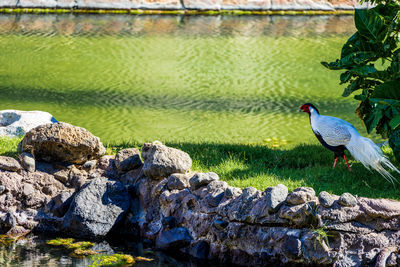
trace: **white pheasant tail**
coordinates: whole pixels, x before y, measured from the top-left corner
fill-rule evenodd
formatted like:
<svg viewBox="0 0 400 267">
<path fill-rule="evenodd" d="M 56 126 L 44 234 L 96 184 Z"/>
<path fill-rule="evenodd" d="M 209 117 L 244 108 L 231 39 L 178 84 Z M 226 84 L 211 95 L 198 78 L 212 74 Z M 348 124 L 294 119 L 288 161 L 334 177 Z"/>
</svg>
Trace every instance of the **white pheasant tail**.
<svg viewBox="0 0 400 267">
<path fill-rule="evenodd" d="M 317 108 L 313 105 L 308 103 L 301 106 L 300 109 L 310 115 L 310 122 L 313 131 L 322 144 L 329 149 L 335 152 L 335 165 L 338 156 L 343 156 L 346 161 L 343 151 L 346 148 L 355 159 L 359 161 L 369 170 L 373 169 L 380 173 L 387 181 L 393 183 L 398 180 L 388 172 L 386 168 L 387 168 L 400 174 L 400 172 L 388 159 L 377 145 L 371 140 L 360 135 L 354 127 L 353 125 L 341 119 L 333 117 L 320 115 Z"/>
</svg>

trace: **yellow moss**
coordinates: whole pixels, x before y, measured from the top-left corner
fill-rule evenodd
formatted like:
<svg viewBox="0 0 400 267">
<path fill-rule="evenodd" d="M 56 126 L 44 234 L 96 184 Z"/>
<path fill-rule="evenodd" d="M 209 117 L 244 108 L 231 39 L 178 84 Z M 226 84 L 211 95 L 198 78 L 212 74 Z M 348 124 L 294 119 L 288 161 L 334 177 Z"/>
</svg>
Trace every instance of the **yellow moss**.
<svg viewBox="0 0 400 267">
<path fill-rule="evenodd" d="M 149 262 L 155 260 L 150 258 L 139 256 L 134 258 L 136 259 L 134 260 L 139 261 L 144 261 Z"/>
<path fill-rule="evenodd" d="M 94 246 L 94 243 L 86 241 L 82 241 L 78 242 L 72 243 L 66 246 L 69 249 L 86 249 L 86 248 Z"/>
<path fill-rule="evenodd" d="M 75 249 L 71 254 L 72 257 L 83 257 L 93 255 L 95 255 L 99 253 L 90 249 L 77 248 L 79 249 Z"/>
<path fill-rule="evenodd" d="M 135 263 L 135 259 L 133 256 L 125 254 L 115 254 L 111 255 L 99 255 L 95 256 L 92 258 L 93 262 L 89 267 L 103 266 L 131 266 Z"/>
<path fill-rule="evenodd" d="M 46 244 L 54 246 L 63 246 L 67 248 L 74 242 L 74 239 L 72 238 L 64 238 L 66 239 L 61 238 L 57 238 L 55 239 L 46 241 Z"/>
</svg>

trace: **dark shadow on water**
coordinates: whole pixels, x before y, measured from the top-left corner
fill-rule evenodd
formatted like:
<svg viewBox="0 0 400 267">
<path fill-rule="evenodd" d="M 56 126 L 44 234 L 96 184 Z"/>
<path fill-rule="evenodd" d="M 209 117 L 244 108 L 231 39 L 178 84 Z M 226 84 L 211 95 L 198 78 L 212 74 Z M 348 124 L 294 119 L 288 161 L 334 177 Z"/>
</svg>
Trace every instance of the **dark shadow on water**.
<svg viewBox="0 0 400 267">
<path fill-rule="evenodd" d="M 225 112 L 235 112 L 247 114 L 257 114 L 269 112 L 292 112 L 297 111 L 299 106 L 305 102 L 310 100 L 306 98 L 300 99 L 288 96 L 282 97 L 271 96 L 267 98 L 253 97 L 244 98 L 230 97 L 219 98 L 211 96 L 198 97 L 194 96 L 181 96 L 165 93 L 156 95 L 142 94 L 134 92 L 126 92 L 110 91 L 99 89 L 75 89 L 60 91 L 39 88 L 19 87 L 6 87 L 0 85 L 0 97 L 10 102 L 29 103 L 57 104 L 63 106 L 74 107 L 99 107 L 103 108 L 116 107 L 123 108 L 128 107 L 139 107 L 155 109 L 165 109 L 183 111 L 202 111 Z M 335 111 L 336 114 L 343 114 L 354 111 L 354 104 L 350 102 L 336 102 L 332 105 L 332 99 L 319 99 L 317 104 L 322 107 L 326 107 L 325 112 Z"/>
</svg>

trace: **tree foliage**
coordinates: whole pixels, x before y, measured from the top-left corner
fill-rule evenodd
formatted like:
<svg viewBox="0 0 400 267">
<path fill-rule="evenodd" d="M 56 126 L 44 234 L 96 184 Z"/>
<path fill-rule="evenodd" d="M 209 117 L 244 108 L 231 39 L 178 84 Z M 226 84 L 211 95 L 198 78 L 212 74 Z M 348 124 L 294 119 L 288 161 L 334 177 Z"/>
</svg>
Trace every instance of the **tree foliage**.
<svg viewBox="0 0 400 267">
<path fill-rule="evenodd" d="M 368 9 L 356 9 L 354 19 L 357 32 L 352 35 L 342 47 L 340 59 L 330 63 L 320 62 L 327 68 L 333 70 L 345 70 L 340 76 L 340 84 L 348 84 L 342 95 L 346 97 L 354 93 L 358 93 L 353 97 L 361 102 L 355 112 L 364 122 L 369 134 L 373 129 L 384 138 L 389 138 L 389 144 L 393 149 L 397 160 L 400 161 L 400 2 L 396 0 L 369 0 L 375 7 Z"/>
</svg>

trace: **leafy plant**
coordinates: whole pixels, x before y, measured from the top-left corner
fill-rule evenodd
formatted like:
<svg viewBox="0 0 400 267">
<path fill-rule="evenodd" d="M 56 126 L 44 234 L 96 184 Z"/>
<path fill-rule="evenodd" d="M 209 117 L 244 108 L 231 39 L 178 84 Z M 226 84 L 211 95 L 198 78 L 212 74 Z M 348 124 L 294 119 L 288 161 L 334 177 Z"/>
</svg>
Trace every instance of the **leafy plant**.
<svg viewBox="0 0 400 267">
<path fill-rule="evenodd" d="M 400 4 L 398 0 L 366 0 L 376 6 L 370 9 L 359 9 L 355 11 L 354 18 L 357 32 L 352 35 L 342 47 L 340 59 L 333 62 L 320 62 L 327 68 L 333 70 L 345 70 L 340 76 L 340 83 L 349 85 L 344 89 L 343 96 L 346 97 L 355 92 L 359 93 L 353 97 L 361 102 L 355 112 L 364 122 L 369 134 L 373 129 L 385 139 L 389 138 L 389 144 L 393 149 L 396 159 L 400 161 L 400 38 Z"/>
<path fill-rule="evenodd" d="M 321 227 L 313 229 L 313 233 L 315 234 L 316 238 L 314 241 L 314 250 L 316 250 L 316 241 L 318 241 L 322 248 L 323 246 L 324 248 L 324 242 L 329 250 L 330 247 L 328 237 L 333 237 L 333 235 L 328 234 L 326 229 L 326 225 L 324 223 Z"/>
</svg>

